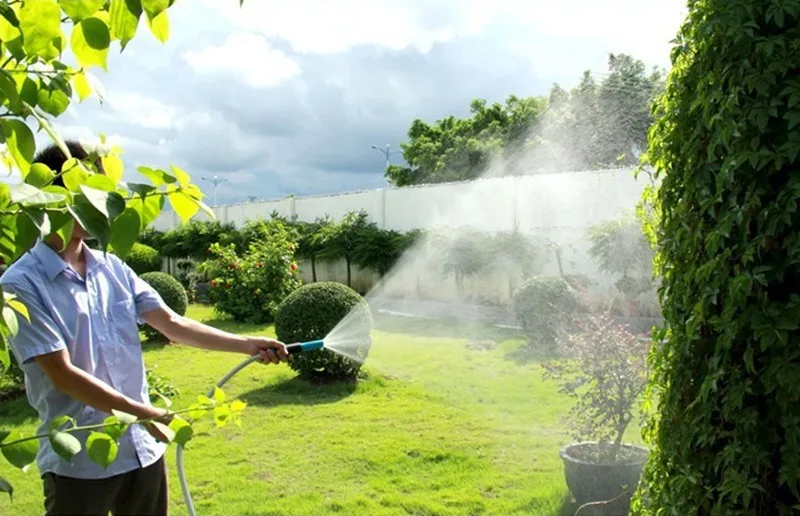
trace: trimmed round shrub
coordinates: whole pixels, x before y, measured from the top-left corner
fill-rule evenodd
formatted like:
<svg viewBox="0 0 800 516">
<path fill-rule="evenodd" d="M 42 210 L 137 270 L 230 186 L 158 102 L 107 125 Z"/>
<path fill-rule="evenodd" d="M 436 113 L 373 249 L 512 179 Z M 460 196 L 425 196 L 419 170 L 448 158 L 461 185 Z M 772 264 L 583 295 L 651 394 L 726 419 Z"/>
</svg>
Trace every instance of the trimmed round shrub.
<svg viewBox="0 0 800 516">
<path fill-rule="evenodd" d="M 135 243 L 125 260 L 125 261 L 137 275 L 141 275 L 147 273 L 161 270 L 162 266 L 162 259 L 158 251 L 153 248 L 143 244 Z"/>
<path fill-rule="evenodd" d="M 141 279 L 148 283 L 161 296 L 164 303 L 179 315 L 185 315 L 188 307 L 188 298 L 185 290 L 178 280 L 166 273 L 162 272 L 149 272 L 141 275 Z M 152 342 L 165 342 L 166 338 L 159 332 L 145 324 L 144 329 L 147 339 Z"/>
<path fill-rule="evenodd" d="M 299 353 L 291 356 L 289 363 L 291 368 L 307 378 L 342 380 L 352 380 L 358 376 L 361 366 L 368 353 L 371 342 L 372 317 L 367 302 L 354 290 L 342 284 L 333 282 L 319 282 L 300 287 L 287 297 L 278 308 L 275 321 L 275 331 L 279 340 L 288 344 L 324 339 L 334 329 L 341 334 L 340 347 L 350 358 L 326 349 Z M 330 341 L 337 344 L 337 334 Z"/>
<path fill-rule="evenodd" d="M 530 279 L 519 288 L 514 296 L 513 303 L 515 314 L 527 336 L 530 346 L 538 349 L 552 352 L 557 349 L 560 336 L 564 334 L 570 326 L 573 317 L 580 307 L 579 293 L 563 278 L 559 276 L 554 277 L 535 277 Z"/>
</svg>

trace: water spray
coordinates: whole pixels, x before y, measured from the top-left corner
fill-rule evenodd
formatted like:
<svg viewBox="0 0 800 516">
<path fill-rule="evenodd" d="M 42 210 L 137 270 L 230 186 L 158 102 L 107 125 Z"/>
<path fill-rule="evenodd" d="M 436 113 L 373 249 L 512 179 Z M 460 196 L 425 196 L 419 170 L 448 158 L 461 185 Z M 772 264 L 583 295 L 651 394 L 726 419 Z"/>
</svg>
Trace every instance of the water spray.
<svg viewBox="0 0 800 516">
<path fill-rule="evenodd" d="M 183 460 L 183 445 L 179 443 L 177 446 L 176 456 L 177 470 L 181 487 L 189 516 L 197 516 L 194 507 L 184 469 Z M 212 388 L 207 395 L 209 397 L 213 396 L 214 390 L 217 387 L 221 388 L 227 381 L 247 366 L 257 361 L 261 361 L 261 356 L 257 354 L 249 357 L 232 369 L 216 383 L 215 388 Z M 318 350 L 325 348 L 325 342 L 324 339 L 286 345 L 286 350 L 289 355 L 307 351 Z"/>
</svg>

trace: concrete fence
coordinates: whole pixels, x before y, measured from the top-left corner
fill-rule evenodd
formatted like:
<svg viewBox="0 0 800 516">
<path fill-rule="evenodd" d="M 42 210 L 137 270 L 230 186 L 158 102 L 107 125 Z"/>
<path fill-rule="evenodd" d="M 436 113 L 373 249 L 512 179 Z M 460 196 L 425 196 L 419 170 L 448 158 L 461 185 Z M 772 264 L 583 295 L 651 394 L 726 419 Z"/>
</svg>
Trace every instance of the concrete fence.
<svg viewBox="0 0 800 516">
<path fill-rule="evenodd" d="M 337 220 L 349 212 L 364 210 L 379 227 L 400 231 L 466 226 L 489 232 L 517 230 L 560 246 L 561 269 L 567 274 L 584 275 L 594 282 L 593 293 L 601 297 L 609 295 L 613 279 L 604 277 L 588 254 L 587 230 L 595 224 L 619 217 L 625 212 L 633 212 L 649 179 L 645 174 L 636 179 L 632 169 L 610 170 L 482 179 L 470 182 L 372 190 L 325 196 L 292 197 L 276 200 L 220 206 L 214 208 L 217 219 L 240 227 L 248 221 L 269 218 L 273 212 L 303 221 L 310 221 L 327 216 Z M 502 270 L 468 279 L 465 286 L 484 302 L 501 305 L 508 303 L 515 282 Z M 407 292 L 392 292 L 398 298 L 420 296 L 420 284 L 432 285 L 423 296 L 438 301 L 454 300 L 457 294 L 454 283 L 420 277 L 426 273 L 407 266 L 409 276 L 403 281 L 392 282 L 407 288 Z M 318 280 L 345 281 L 346 275 L 344 263 L 318 264 L 317 271 Z M 353 286 L 362 292 L 372 289 L 379 277 L 367 271 L 353 270 Z M 556 253 L 544 250 L 538 273 L 555 275 L 559 269 Z M 157 229 L 166 230 L 176 227 L 180 221 L 173 212 L 164 212 L 154 224 Z M 302 265 L 303 278 L 310 281 L 312 272 L 306 263 Z M 201 214 L 197 220 L 207 220 Z"/>
</svg>

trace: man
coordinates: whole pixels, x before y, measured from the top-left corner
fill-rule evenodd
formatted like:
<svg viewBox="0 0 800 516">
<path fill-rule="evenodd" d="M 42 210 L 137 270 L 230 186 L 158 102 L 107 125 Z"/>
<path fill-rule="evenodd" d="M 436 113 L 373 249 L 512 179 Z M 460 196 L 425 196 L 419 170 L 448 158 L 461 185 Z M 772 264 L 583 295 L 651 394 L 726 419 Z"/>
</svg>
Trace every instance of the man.
<svg viewBox="0 0 800 516">
<path fill-rule="evenodd" d="M 287 358 L 285 347 L 273 339 L 232 335 L 180 316 L 166 306 L 158 294 L 116 256 L 92 250 L 83 242 L 88 233 L 76 223 L 72 237 L 63 250 L 59 236 L 39 242 L 8 269 L 0 280 L 4 291 L 16 295 L 28 308 L 30 323 L 21 318 L 19 332 L 11 341 L 11 348 L 25 375 L 25 385 L 29 402 L 38 412 L 42 423 L 40 430 L 46 433 L 55 418 L 68 414 L 79 426 L 100 423 L 115 409 L 145 419 L 164 418 L 167 411 L 150 405 L 137 323 L 147 323 L 173 341 L 209 350 L 236 352 L 248 355 L 260 354 L 263 361 L 276 363 Z M 168 491 L 164 460 L 166 446 L 155 425 L 132 425 L 120 440 L 117 458 L 107 469 L 93 463 L 83 450 L 68 462 L 57 455 L 47 440 L 41 440 L 37 463 L 43 478 L 46 515 L 140 515 L 164 515 L 168 513 Z M 64 154 L 52 145 L 34 159 L 58 173 L 66 160 Z M 88 156 L 78 142 L 68 142 L 70 153 L 79 160 Z M 85 434 L 78 437 L 85 443 Z"/>
</svg>

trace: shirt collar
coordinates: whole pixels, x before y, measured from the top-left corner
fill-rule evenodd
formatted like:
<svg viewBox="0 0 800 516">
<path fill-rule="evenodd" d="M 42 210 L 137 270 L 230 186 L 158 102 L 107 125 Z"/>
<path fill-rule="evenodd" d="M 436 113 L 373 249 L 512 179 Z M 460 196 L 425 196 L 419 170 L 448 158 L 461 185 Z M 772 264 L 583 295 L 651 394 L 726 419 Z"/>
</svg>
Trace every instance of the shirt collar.
<svg viewBox="0 0 800 516">
<path fill-rule="evenodd" d="M 39 240 L 32 251 L 42 265 L 49 280 L 52 281 L 62 272 L 68 268 L 68 265 L 59 254 L 43 241 Z M 103 253 L 90 249 L 84 242 L 83 247 L 84 256 L 87 263 L 87 270 L 93 270 L 100 264 L 106 262 Z"/>
</svg>

